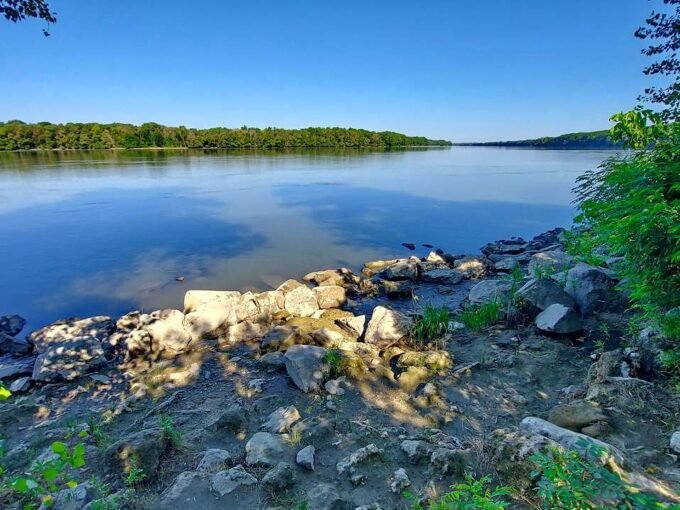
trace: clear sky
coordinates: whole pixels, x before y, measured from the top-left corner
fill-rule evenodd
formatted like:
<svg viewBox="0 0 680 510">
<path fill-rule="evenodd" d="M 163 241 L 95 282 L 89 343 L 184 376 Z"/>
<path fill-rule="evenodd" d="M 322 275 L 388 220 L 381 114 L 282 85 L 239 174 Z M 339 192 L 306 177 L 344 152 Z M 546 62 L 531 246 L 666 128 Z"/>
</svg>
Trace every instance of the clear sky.
<svg viewBox="0 0 680 510">
<path fill-rule="evenodd" d="M 631 0 L 438 0 L 423 2 L 392 0 L 245 0 L 50 0 L 59 17 L 48 38 L 42 36 L 42 21 L 29 21 L 15 25 L 0 21 L 0 119 L 55 122 L 84 121 L 141 123 L 147 121 L 194 127 L 249 125 L 260 127 L 351 126 L 463 141 L 514 139 L 606 128 L 611 114 L 634 106 L 636 97 L 650 81 L 641 72 L 648 59 L 639 53 L 644 44 L 632 36 L 635 29 L 661 1 Z"/>
</svg>

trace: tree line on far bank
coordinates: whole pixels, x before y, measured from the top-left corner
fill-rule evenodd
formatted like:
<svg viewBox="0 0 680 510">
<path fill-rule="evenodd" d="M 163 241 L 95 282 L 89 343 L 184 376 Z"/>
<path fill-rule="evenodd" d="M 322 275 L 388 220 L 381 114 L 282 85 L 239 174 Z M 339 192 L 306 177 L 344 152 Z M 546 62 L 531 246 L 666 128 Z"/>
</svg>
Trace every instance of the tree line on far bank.
<svg viewBox="0 0 680 510">
<path fill-rule="evenodd" d="M 604 130 L 600 131 L 571 133 L 553 137 L 544 137 L 533 139 L 491 142 L 467 143 L 454 144 L 454 145 L 471 146 L 519 147 L 553 149 L 604 149 L 623 148 L 623 142 L 615 142 L 612 138 L 609 130 Z"/>
<path fill-rule="evenodd" d="M 449 146 L 451 142 L 444 140 L 431 140 L 424 137 L 413 137 L 394 132 L 375 132 L 361 129 L 332 127 L 328 128 L 313 127 L 301 129 L 260 128 L 243 127 L 234 129 L 221 127 L 205 129 L 188 128 L 183 126 L 170 127 L 151 122 L 140 125 L 117 123 L 106 124 L 94 123 L 78 123 L 56 124 L 45 122 L 31 124 L 16 121 L 0 122 L 0 150 L 81 150 L 127 148 L 158 148 L 169 147 L 223 149 L 265 149 L 319 147 L 379 147 L 384 148 L 414 146 Z"/>
</svg>

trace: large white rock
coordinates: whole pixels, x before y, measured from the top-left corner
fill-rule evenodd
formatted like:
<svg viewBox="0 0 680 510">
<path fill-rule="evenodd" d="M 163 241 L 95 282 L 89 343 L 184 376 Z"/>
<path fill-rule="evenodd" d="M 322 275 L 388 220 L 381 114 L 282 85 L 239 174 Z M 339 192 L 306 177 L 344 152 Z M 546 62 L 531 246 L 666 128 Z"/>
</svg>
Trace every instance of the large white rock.
<svg viewBox="0 0 680 510">
<path fill-rule="evenodd" d="M 324 357 L 327 351 L 325 348 L 311 345 L 294 345 L 286 351 L 285 358 L 286 369 L 293 382 L 305 393 L 318 390 L 323 382 L 329 374 L 329 367 L 324 361 Z"/>
<path fill-rule="evenodd" d="M 338 308 L 345 304 L 347 299 L 345 290 L 343 287 L 335 285 L 325 285 L 313 289 L 317 299 L 318 307 L 321 309 Z"/>
<path fill-rule="evenodd" d="M 184 299 L 185 327 L 195 339 L 208 338 L 217 338 L 225 331 L 226 327 L 237 324 L 248 318 L 248 308 L 239 292 L 231 291 L 219 291 L 191 290 L 186 293 Z"/>
<path fill-rule="evenodd" d="M 536 327 L 540 330 L 545 332 L 561 334 L 568 334 L 575 333 L 583 329 L 583 322 L 580 314 L 571 308 L 560 304 L 552 304 L 540 313 L 535 320 Z"/>
<path fill-rule="evenodd" d="M 181 311 L 172 309 L 166 309 L 157 311 L 150 314 L 150 319 L 146 327 L 152 340 L 155 351 L 164 352 L 171 354 L 175 354 L 185 352 L 189 348 L 192 338 L 188 331 L 184 327 L 184 315 Z"/>
<path fill-rule="evenodd" d="M 374 310 L 366 330 L 364 337 L 366 343 L 382 346 L 399 341 L 408 335 L 410 322 L 407 317 L 398 312 L 382 306 L 377 306 Z"/>
<path fill-rule="evenodd" d="M 285 308 L 291 315 L 305 317 L 312 316 L 319 308 L 316 292 L 304 285 L 300 285 L 285 294 Z"/>
</svg>

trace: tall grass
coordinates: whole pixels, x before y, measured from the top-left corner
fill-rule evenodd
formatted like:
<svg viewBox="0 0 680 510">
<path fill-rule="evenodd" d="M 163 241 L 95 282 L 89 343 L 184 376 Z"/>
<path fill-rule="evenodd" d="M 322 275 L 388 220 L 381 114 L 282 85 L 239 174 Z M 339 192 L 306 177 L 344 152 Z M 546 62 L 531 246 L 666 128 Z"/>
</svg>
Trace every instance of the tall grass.
<svg viewBox="0 0 680 510">
<path fill-rule="evenodd" d="M 486 327 L 499 321 L 503 318 L 504 314 L 503 307 L 497 300 L 485 304 L 467 307 L 459 314 L 457 318 L 461 322 L 470 330 L 475 331 L 479 331 Z"/>
<path fill-rule="evenodd" d="M 437 343 L 440 339 L 441 341 L 449 331 L 450 311 L 443 307 L 437 307 L 428 303 L 425 307 L 422 313 L 412 324 L 409 329 L 409 338 L 414 347 L 421 348 L 429 341 Z"/>
</svg>

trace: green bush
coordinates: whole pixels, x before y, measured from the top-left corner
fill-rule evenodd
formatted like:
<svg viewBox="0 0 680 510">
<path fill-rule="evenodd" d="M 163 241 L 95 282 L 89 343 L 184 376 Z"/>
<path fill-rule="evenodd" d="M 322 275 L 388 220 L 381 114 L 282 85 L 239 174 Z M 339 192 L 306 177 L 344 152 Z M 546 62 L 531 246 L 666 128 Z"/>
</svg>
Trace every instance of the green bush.
<svg viewBox="0 0 680 510">
<path fill-rule="evenodd" d="M 483 510 L 502 510 L 508 507 L 508 503 L 504 502 L 504 498 L 511 493 L 511 489 L 507 487 L 499 487 L 491 488 L 487 486 L 490 482 L 490 477 L 486 476 L 476 481 L 471 475 L 466 475 L 465 482 L 451 486 L 452 491 L 444 495 L 436 501 L 429 502 L 425 508 L 411 493 L 405 493 L 406 498 L 412 501 L 412 510 L 457 510 L 468 510 L 472 509 Z"/>
<path fill-rule="evenodd" d="M 609 509 L 614 510 L 623 509 L 632 510 L 655 509 L 680 510 L 680 505 L 665 504 L 652 495 L 639 492 L 636 488 L 630 486 L 614 472 L 599 464 L 587 461 L 577 452 L 554 448 L 545 453 L 537 453 L 531 458 L 537 468 L 532 476 L 540 477 L 537 486 L 537 495 L 540 501 L 540 507 L 546 510 L 584 510 Z M 601 457 L 606 454 L 604 449 L 591 445 L 587 445 L 590 451 L 590 458 Z"/>
<path fill-rule="evenodd" d="M 634 307 L 644 318 L 658 323 L 670 339 L 680 346 L 680 320 L 672 310 L 680 305 L 680 123 L 664 123 L 660 115 L 649 110 L 637 109 L 612 117 L 616 124 L 612 130 L 612 136 L 635 151 L 607 159 L 597 170 L 587 172 L 578 179 L 576 190 L 580 212 L 576 220 L 580 233 L 575 243 L 583 251 L 583 247 L 605 247 L 611 255 L 621 255 L 625 258 L 616 269 L 630 295 Z M 666 356 L 668 369 L 676 378 L 680 378 L 680 364 L 677 356 Z"/>
</svg>

